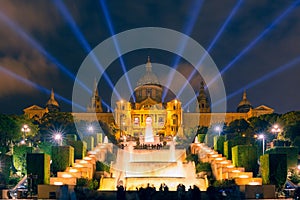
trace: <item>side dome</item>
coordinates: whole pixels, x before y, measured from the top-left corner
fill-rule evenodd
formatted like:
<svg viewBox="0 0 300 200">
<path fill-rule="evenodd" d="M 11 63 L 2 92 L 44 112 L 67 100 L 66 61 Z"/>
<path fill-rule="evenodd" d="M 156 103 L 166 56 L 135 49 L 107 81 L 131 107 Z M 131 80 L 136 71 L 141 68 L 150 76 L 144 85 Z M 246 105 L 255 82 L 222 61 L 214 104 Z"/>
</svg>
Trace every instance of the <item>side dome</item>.
<svg viewBox="0 0 300 200">
<path fill-rule="evenodd" d="M 253 109 L 253 107 L 250 102 L 251 101 L 248 101 L 246 93 L 246 92 L 245 90 L 243 94 L 243 98 L 242 100 L 239 104 L 237 108 L 237 112 L 242 113 L 246 113 L 251 109 Z"/>
<path fill-rule="evenodd" d="M 54 92 L 52 88 L 51 93 L 51 95 L 49 100 L 48 100 L 46 104 L 46 108 L 48 108 L 49 112 L 53 112 L 60 111 L 59 105 L 57 101 L 56 101 L 54 97 Z"/>
</svg>

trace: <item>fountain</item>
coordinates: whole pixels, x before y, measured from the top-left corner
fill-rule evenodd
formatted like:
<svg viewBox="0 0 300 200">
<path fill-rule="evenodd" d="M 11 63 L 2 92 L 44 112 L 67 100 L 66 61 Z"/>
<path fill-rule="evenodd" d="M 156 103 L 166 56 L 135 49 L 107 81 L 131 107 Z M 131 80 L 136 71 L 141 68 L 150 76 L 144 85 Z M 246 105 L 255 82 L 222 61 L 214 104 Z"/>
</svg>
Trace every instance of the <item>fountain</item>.
<svg viewBox="0 0 300 200">
<path fill-rule="evenodd" d="M 135 142 L 131 141 L 123 142 L 124 146 L 124 149 L 118 149 L 116 161 L 111 164 L 110 168 L 111 176 L 109 177 L 105 177 L 101 179 L 100 190 L 115 190 L 119 181 L 122 180 L 127 190 L 136 190 L 136 188 L 149 183 L 157 188 L 163 183 L 167 184 L 171 191 L 176 191 L 176 186 L 181 183 L 187 186 L 192 185 L 197 185 L 202 190 L 206 190 L 205 184 L 205 180 L 203 179 L 196 178 L 195 168 L 194 164 L 186 162 L 186 153 L 185 149 L 176 149 L 175 146 L 175 137 L 170 141 L 168 141 L 166 146 L 170 148 L 156 148 L 157 143 L 153 135 L 152 118 L 147 116 L 146 120 L 145 135 L 140 139 L 151 147 L 144 149 L 138 148 L 134 149 Z"/>
<path fill-rule="evenodd" d="M 152 119 L 151 117 L 147 117 L 146 119 L 146 123 L 145 136 L 145 140 L 144 138 L 145 143 L 153 143 L 154 141 L 153 131 L 152 124 Z"/>
<path fill-rule="evenodd" d="M 195 137 L 194 143 L 199 143 L 198 136 L 197 134 Z"/>
<path fill-rule="evenodd" d="M 174 137 L 170 144 L 170 162 L 175 162 L 176 161 L 175 154 L 175 137 Z"/>
<path fill-rule="evenodd" d="M 102 143 L 107 144 L 108 142 L 108 137 L 106 135 L 104 138 L 104 142 Z"/>
</svg>

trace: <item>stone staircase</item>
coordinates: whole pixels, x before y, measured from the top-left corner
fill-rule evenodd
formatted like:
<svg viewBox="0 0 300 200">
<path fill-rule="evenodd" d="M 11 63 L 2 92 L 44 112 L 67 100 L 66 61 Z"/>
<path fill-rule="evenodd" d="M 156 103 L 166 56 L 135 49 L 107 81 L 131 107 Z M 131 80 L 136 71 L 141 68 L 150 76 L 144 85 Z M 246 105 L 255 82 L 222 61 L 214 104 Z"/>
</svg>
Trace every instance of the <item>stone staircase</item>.
<svg viewBox="0 0 300 200">
<path fill-rule="evenodd" d="M 208 162 L 211 164 L 212 172 L 216 180 L 234 179 L 235 183 L 238 185 L 262 185 L 262 180 L 261 178 L 253 177 L 253 173 L 251 172 L 245 172 L 245 169 L 241 167 L 237 167 L 233 165 L 231 160 L 227 160 L 223 155 L 213 150 L 205 144 L 203 143 L 195 143 L 191 144 L 192 153 L 197 154 L 200 161 L 203 162 Z"/>
</svg>

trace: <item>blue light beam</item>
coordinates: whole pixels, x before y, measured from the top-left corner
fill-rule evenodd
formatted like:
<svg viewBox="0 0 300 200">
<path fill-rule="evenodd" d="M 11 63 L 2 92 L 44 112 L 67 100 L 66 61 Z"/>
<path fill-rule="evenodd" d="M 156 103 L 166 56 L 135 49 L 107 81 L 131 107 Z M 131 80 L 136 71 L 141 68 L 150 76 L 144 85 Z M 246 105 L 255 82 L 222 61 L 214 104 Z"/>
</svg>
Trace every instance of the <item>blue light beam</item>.
<svg viewBox="0 0 300 200">
<path fill-rule="evenodd" d="M 61 0 L 54 0 L 55 6 L 56 6 L 66 21 L 76 37 L 83 47 L 86 53 L 90 53 L 93 61 L 96 65 L 97 67 L 103 75 L 105 79 L 110 87 L 116 94 L 118 97 L 119 99 L 120 97 L 119 93 L 115 90 L 114 91 L 114 86 L 111 80 L 107 74 L 103 69 L 96 56 L 92 50 L 89 44 L 80 30 L 76 24 L 75 20 L 73 18 L 68 10 L 64 4 Z"/>
<path fill-rule="evenodd" d="M 228 65 L 221 70 L 221 75 L 225 73 L 228 70 L 244 55 L 256 45 L 264 36 L 268 33 L 282 20 L 295 8 L 300 1 L 299 0 L 294 2 L 279 16 L 262 32 L 240 52 Z M 209 85 L 215 81 L 218 77 L 214 77 L 207 85 Z"/>
<path fill-rule="evenodd" d="M 193 29 L 195 24 L 198 17 L 203 4 L 204 0 L 195 0 L 195 2 L 191 7 L 192 11 L 190 16 L 190 20 L 186 24 L 184 28 L 184 34 L 186 35 L 190 35 Z M 180 60 L 181 56 L 179 55 L 176 55 L 175 59 L 172 65 L 172 69 L 173 68 L 176 70 L 172 70 L 167 79 L 166 83 L 166 88 L 169 88 L 171 84 Z M 183 38 L 182 42 L 179 45 L 178 50 L 179 54 L 181 54 L 185 49 L 186 43 L 188 38 Z M 163 103 L 165 99 L 167 94 L 167 90 L 164 90 L 162 97 L 162 98 Z"/>
<path fill-rule="evenodd" d="M 235 96 L 241 93 L 245 90 L 247 90 L 269 79 L 284 71 L 296 66 L 300 66 L 299 65 L 296 65 L 300 63 L 300 56 L 291 61 L 277 68 L 269 73 L 268 73 L 256 80 L 250 83 L 236 91 L 228 95 L 227 96 L 226 98 L 227 100 L 230 99 Z M 222 99 L 218 101 L 214 104 L 216 105 L 226 100 L 224 99 Z"/>
<path fill-rule="evenodd" d="M 0 66 L 0 71 L 17 80 L 42 92 L 47 94 L 47 95 L 51 94 L 51 90 L 45 88 L 23 77 L 7 69 L 2 66 Z M 58 99 L 63 101 L 67 103 L 68 104 L 72 105 L 72 101 L 71 101 L 60 95 L 56 93 L 55 95 Z M 74 105 L 78 108 L 82 110 L 83 110 L 87 109 L 79 105 L 74 103 Z"/>
<path fill-rule="evenodd" d="M 225 98 L 219 100 L 212 105 L 212 106 L 217 105 L 227 100 L 232 98 L 237 95 L 241 93 L 245 90 L 247 90 L 267 80 L 280 73 L 293 67 L 295 67 L 296 64 L 300 63 L 300 57 L 298 57 L 287 63 L 279 67 L 273 71 L 269 73 L 250 83 L 236 91 L 226 96 L 226 100 Z M 190 105 L 197 97 L 195 96 L 188 102 L 183 106 L 183 110 L 184 109 Z"/>
<path fill-rule="evenodd" d="M 105 0 L 99 0 L 100 4 L 106 20 L 108 27 L 114 43 L 115 48 L 118 54 L 120 63 L 129 89 L 131 94 L 133 94 L 133 90 L 129 79 L 127 75 L 127 70 L 124 61 L 120 52 L 120 49 L 117 41 L 115 37 L 114 36 L 115 34 L 111 19 L 109 14 L 108 9 L 106 5 Z M 135 102 L 136 100 L 134 95 L 132 95 L 133 101 Z"/>
<path fill-rule="evenodd" d="M 201 57 L 199 61 L 195 67 L 201 67 L 201 65 L 204 60 L 208 55 L 211 50 L 214 46 L 216 42 L 217 42 L 221 35 L 222 34 L 229 23 L 240 7 L 243 1 L 244 0 L 239 0 L 233 8 L 229 15 L 226 19 L 225 21 L 219 30 L 214 38 L 205 52 Z M 179 97 L 183 92 L 188 83 L 196 73 L 197 71 L 195 68 L 189 76 L 186 83 L 183 86 L 180 90 L 178 94 Z"/>
<path fill-rule="evenodd" d="M 43 55 L 48 58 L 48 60 L 55 64 L 56 67 L 62 71 L 69 77 L 74 81 L 77 81 L 81 87 L 82 87 L 86 90 L 91 94 L 92 93 L 90 89 L 87 87 L 81 82 L 79 80 L 75 80 L 75 77 L 73 73 L 72 73 L 65 67 L 54 57 L 49 53 L 35 40 L 31 37 L 15 23 L 10 19 L 1 11 L 0 12 L 0 19 L 5 23 L 13 30 L 17 33 L 27 42 L 36 49 Z"/>
</svg>

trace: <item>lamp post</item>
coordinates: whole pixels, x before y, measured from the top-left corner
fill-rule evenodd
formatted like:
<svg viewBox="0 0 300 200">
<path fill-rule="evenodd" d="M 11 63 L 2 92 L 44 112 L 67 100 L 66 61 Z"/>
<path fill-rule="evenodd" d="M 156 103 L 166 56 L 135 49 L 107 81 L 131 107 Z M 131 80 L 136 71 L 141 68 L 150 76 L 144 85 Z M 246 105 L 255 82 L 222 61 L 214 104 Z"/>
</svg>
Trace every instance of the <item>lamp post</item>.
<svg viewBox="0 0 300 200">
<path fill-rule="evenodd" d="M 262 144 L 263 142 L 262 149 L 263 154 L 264 156 L 265 146 L 265 138 L 263 134 L 260 134 L 258 137 L 258 139 L 262 139 Z"/>
<path fill-rule="evenodd" d="M 221 127 L 220 126 L 216 126 L 215 129 L 216 132 L 217 130 L 219 137 L 221 132 Z"/>
<path fill-rule="evenodd" d="M 30 130 L 29 126 L 25 124 L 24 124 L 21 129 L 22 133 L 22 139 L 21 144 L 25 144 L 25 143 L 26 137 L 25 139 L 26 135 L 26 132 L 27 134 Z"/>
</svg>

